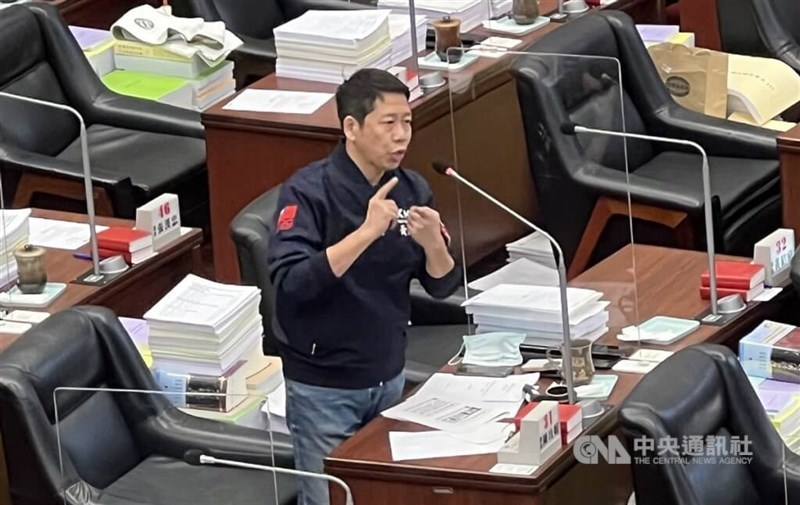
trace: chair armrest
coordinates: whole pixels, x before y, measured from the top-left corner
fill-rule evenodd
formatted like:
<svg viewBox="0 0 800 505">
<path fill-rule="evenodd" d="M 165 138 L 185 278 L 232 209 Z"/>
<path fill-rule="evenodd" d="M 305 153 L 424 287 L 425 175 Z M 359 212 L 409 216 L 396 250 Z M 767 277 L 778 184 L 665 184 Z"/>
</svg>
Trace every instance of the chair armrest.
<svg viewBox="0 0 800 505">
<path fill-rule="evenodd" d="M 148 100 L 121 95 L 105 89 L 97 98 L 88 114 L 87 123 L 97 123 L 124 128 L 188 137 L 204 138 L 204 128 L 201 122 L 201 115 L 197 112 Z"/>
<path fill-rule="evenodd" d="M 285 15 L 290 19 L 298 17 L 309 10 L 358 10 L 375 8 L 373 6 L 339 0 L 282 0 Z"/>
<path fill-rule="evenodd" d="M 137 428 L 144 442 L 152 451 L 178 459 L 183 459 L 187 451 L 195 449 L 216 457 L 230 459 L 271 466 L 273 453 L 276 467 L 294 468 L 294 462 L 291 438 L 284 433 L 272 433 L 272 441 L 268 431 L 251 428 L 200 418 L 186 414 L 170 406 L 156 417 L 151 417 Z"/>
<path fill-rule="evenodd" d="M 572 175 L 577 183 L 600 195 L 607 195 L 626 199 L 629 191 L 632 201 L 667 208 L 677 209 L 689 213 L 696 213 L 702 210 L 704 204 L 703 200 L 686 194 L 684 187 L 674 184 L 661 181 L 655 181 L 639 176 L 634 172 L 628 175 L 623 171 L 612 169 L 588 160 Z"/>
<path fill-rule="evenodd" d="M 453 295 L 443 299 L 435 299 L 427 293 L 419 281 L 413 280 L 410 287 L 411 303 L 411 322 L 415 325 L 457 325 L 466 324 L 468 320 L 465 310 L 461 305 L 466 299 L 463 288 L 459 288 Z"/>
<path fill-rule="evenodd" d="M 651 134 L 693 141 L 701 145 L 709 156 L 770 159 L 778 159 L 777 137 L 779 132 L 709 116 L 687 109 L 673 102 L 670 106 L 658 112 L 647 125 Z"/>
</svg>

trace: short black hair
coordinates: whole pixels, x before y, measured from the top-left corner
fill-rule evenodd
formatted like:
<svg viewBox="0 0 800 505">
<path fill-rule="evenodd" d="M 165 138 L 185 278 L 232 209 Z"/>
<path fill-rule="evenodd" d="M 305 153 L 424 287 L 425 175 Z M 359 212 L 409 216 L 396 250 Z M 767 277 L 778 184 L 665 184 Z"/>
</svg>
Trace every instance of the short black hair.
<svg viewBox="0 0 800 505">
<path fill-rule="evenodd" d="M 353 116 L 359 124 L 363 124 L 365 117 L 374 110 L 376 100 L 386 93 L 394 93 L 403 94 L 407 100 L 410 96 L 409 88 L 399 79 L 387 71 L 373 68 L 366 68 L 358 71 L 338 87 L 336 94 L 336 102 L 339 120 L 342 125 L 346 116 Z"/>
</svg>

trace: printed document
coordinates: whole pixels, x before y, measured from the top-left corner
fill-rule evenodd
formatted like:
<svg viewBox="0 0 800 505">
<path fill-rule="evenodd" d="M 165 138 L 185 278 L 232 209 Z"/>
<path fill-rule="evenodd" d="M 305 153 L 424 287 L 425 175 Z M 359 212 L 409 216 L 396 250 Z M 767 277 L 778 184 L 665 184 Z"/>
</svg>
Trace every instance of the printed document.
<svg viewBox="0 0 800 505">
<path fill-rule="evenodd" d="M 226 110 L 231 110 L 255 112 L 295 114 L 312 114 L 335 95 L 328 93 L 302 92 L 258 89 L 246 89 L 222 108 Z"/>
<path fill-rule="evenodd" d="M 440 397 L 468 402 L 472 401 L 487 402 L 510 402 L 518 404 L 524 399 L 523 388 L 526 384 L 536 384 L 539 378 L 539 374 L 530 374 L 512 375 L 501 378 L 456 375 L 443 373 L 436 373 L 419 388 L 418 392 L 411 398 Z"/>
<path fill-rule="evenodd" d="M 432 428 L 455 433 L 464 433 L 486 424 L 514 414 L 507 409 L 480 406 L 476 403 L 445 399 L 441 397 L 413 397 L 400 404 L 382 412 L 384 417 L 418 423 Z"/>
<path fill-rule="evenodd" d="M 29 243 L 37 246 L 58 249 L 74 250 L 79 248 L 90 241 L 90 232 L 89 225 L 85 223 L 79 223 L 50 219 L 35 218 L 31 217 L 29 221 L 30 232 Z M 98 233 L 108 228 L 107 227 L 96 225 L 95 228 Z"/>
</svg>

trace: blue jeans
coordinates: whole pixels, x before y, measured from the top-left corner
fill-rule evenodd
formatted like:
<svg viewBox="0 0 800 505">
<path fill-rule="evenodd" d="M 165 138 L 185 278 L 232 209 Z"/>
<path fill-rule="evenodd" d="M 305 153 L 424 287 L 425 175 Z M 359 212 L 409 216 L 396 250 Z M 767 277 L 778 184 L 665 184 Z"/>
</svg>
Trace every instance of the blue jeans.
<svg viewBox="0 0 800 505">
<path fill-rule="evenodd" d="M 401 373 L 396 377 L 375 387 L 364 389 L 341 389 L 322 387 L 286 380 L 287 422 L 293 438 L 295 469 L 317 473 L 324 473 L 324 459 L 331 451 L 384 410 L 401 400 L 405 377 Z M 298 505 L 329 505 L 328 482 L 321 479 L 298 477 Z"/>
</svg>

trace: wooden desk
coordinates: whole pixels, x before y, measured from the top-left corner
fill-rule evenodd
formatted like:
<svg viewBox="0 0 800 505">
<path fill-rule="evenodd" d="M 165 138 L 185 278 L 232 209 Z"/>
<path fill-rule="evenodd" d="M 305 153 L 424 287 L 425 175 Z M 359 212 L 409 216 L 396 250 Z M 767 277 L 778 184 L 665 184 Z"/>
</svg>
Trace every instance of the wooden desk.
<svg viewBox="0 0 800 505">
<path fill-rule="evenodd" d="M 355 503 L 442 505 L 458 504 L 462 505 L 529 505 L 577 503 L 625 504 L 631 492 L 630 469 L 623 465 L 579 465 L 573 456 L 571 445 L 564 448 L 531 476 L 512 476 L 492 474 L 487 471 L 498 461 L 495 454 L 398 462 L 392 462 L 388 436 L 388 431 L 423 431 L 429 429 L 418 425 L 378 417 L 334 451 L 326 461 L 326 472 L 345 480 L 351 488 Z M 639 301 L 638 323 L 658 314 L 692 319 L 709 305 L 698 296 L 699 279 L 708 264 L 704 253 L 647 246 L 628 246 L 577 277 L 570 285 L 604 291 L 604 299 L 611 301 L 609 332 L 599 342 L 618 345 L 615 337 L 620 327 L 637 322 L 633 303 L 634 281 L 631 275 L 632 254 L 636 254 L 637 276 L 635 282 Z M 674 351 L 700 342 L 733 343 L 765 318 L 774 317 L 781 305 L 781 299 L 757 304 L 726 327 L 703 326 L 667 349 Z M 634 374 L 619 374 L 619 380 L 607 403 L 618 407 L 643 376 Z M 617 429 L 616 410 L 611 410 L 598 419 L 584 434 L 607 436 Z"/>
<path fill-rule="evenodd" d="M 100 287 L 69 283 L 92 267 L 91 261 L 75 258 L 72 251 L 56 249 L 48 250 L 46 260 L 49 281 L 67 283 L 66 291 L 50 305 L 46 308 L 47 312 L 54 313 L 77 305 L 98 305 L 110 308 L 119 316 L 140 317 L 184 277 L 193 270 L 194 255 L 202 241 L 202 232 L 197 229 L 192 229 L 149 260 L 132 267 L 122 275 L 106 285 Z M 77 222 L 86 222 L 86 215 L 56 211 L 35 209 L 31 216 Z M 108 226 L 134 226 L 132 221 L 122 219 L 98 217 L 97 224 Z M 0 335 L 0 352 L 19 336 Z"/>
<path fill-rule="evenodd" d="M 782 201 L 782 223 L 784 227 L 795 229 L 796 236 L 800 236 L 800 124 L 787 132 L 781 133 L 778 137 Z"/>
<path fill-rule="evenodd" d="M 49 0 L 48 3 L 56 6 L 67 24 L 78 26 L 98 28 L 106 30 L 125 13 L 136 6 L 147 4 L 157 7 L 162 5 L 162 0 Z"/>
<path fill-rule="evenodd" d="M 459 197 L 452 183 L 434 174 L 430 166 L 432 159 L 442 158 L 457 161 L 460 170 L 527 218 L 534 218 L 536 213 L 534 190 L 530 175 L 523 129 L 514 84 L 508 75 L 498 69 L 497 60 L 483 58 L 458 74 L 460 79 L 474 79 L 469 102 L 458 107 L 451 123 L 449 87 L 445 86 L 413 102 L 414 136 L 403 165 L 416 170 L 428 180 L 436 196 L 438 208 L 452 233 L 459 234 Z M 236 282 L 239 278 L 234 245 L 229 236 L 229 225 L 237 213 L 252 200 L 285 180 L 296 170 L 329 154 L 341 137 L 334 101 L 329 101 L 312 115 L 296 115 L 241 112 L 223 110 L 226 100 L 202 114 L 206 137 L 215 275 L 218 281 Z M 526 229 L 512 218 L 467 191 L 460 194 L 463 222 L 470 223 L 469 233 L 464 237 L 468 263 L 475 263 L 502 245 L 524 234 Z M 279 78 L 273 74 L 255 82 L 251 88 L 335 93 L 336 85 Z M 605 8 L 625 10 L 635 15 L 640 22 L 652 21 L 660 15 L 663 0 L 619 0 Z M 523 48 L 563 25 L 552 23 L 545 27 L 525 36 Z M 539 0 L 543 13 L 555 10 L 557 0 Z M 475 35 L 490 36 L 480 27 L 474 31 Z M 455 153 L 453 123 L 459 146 Z"/>
</svg>

